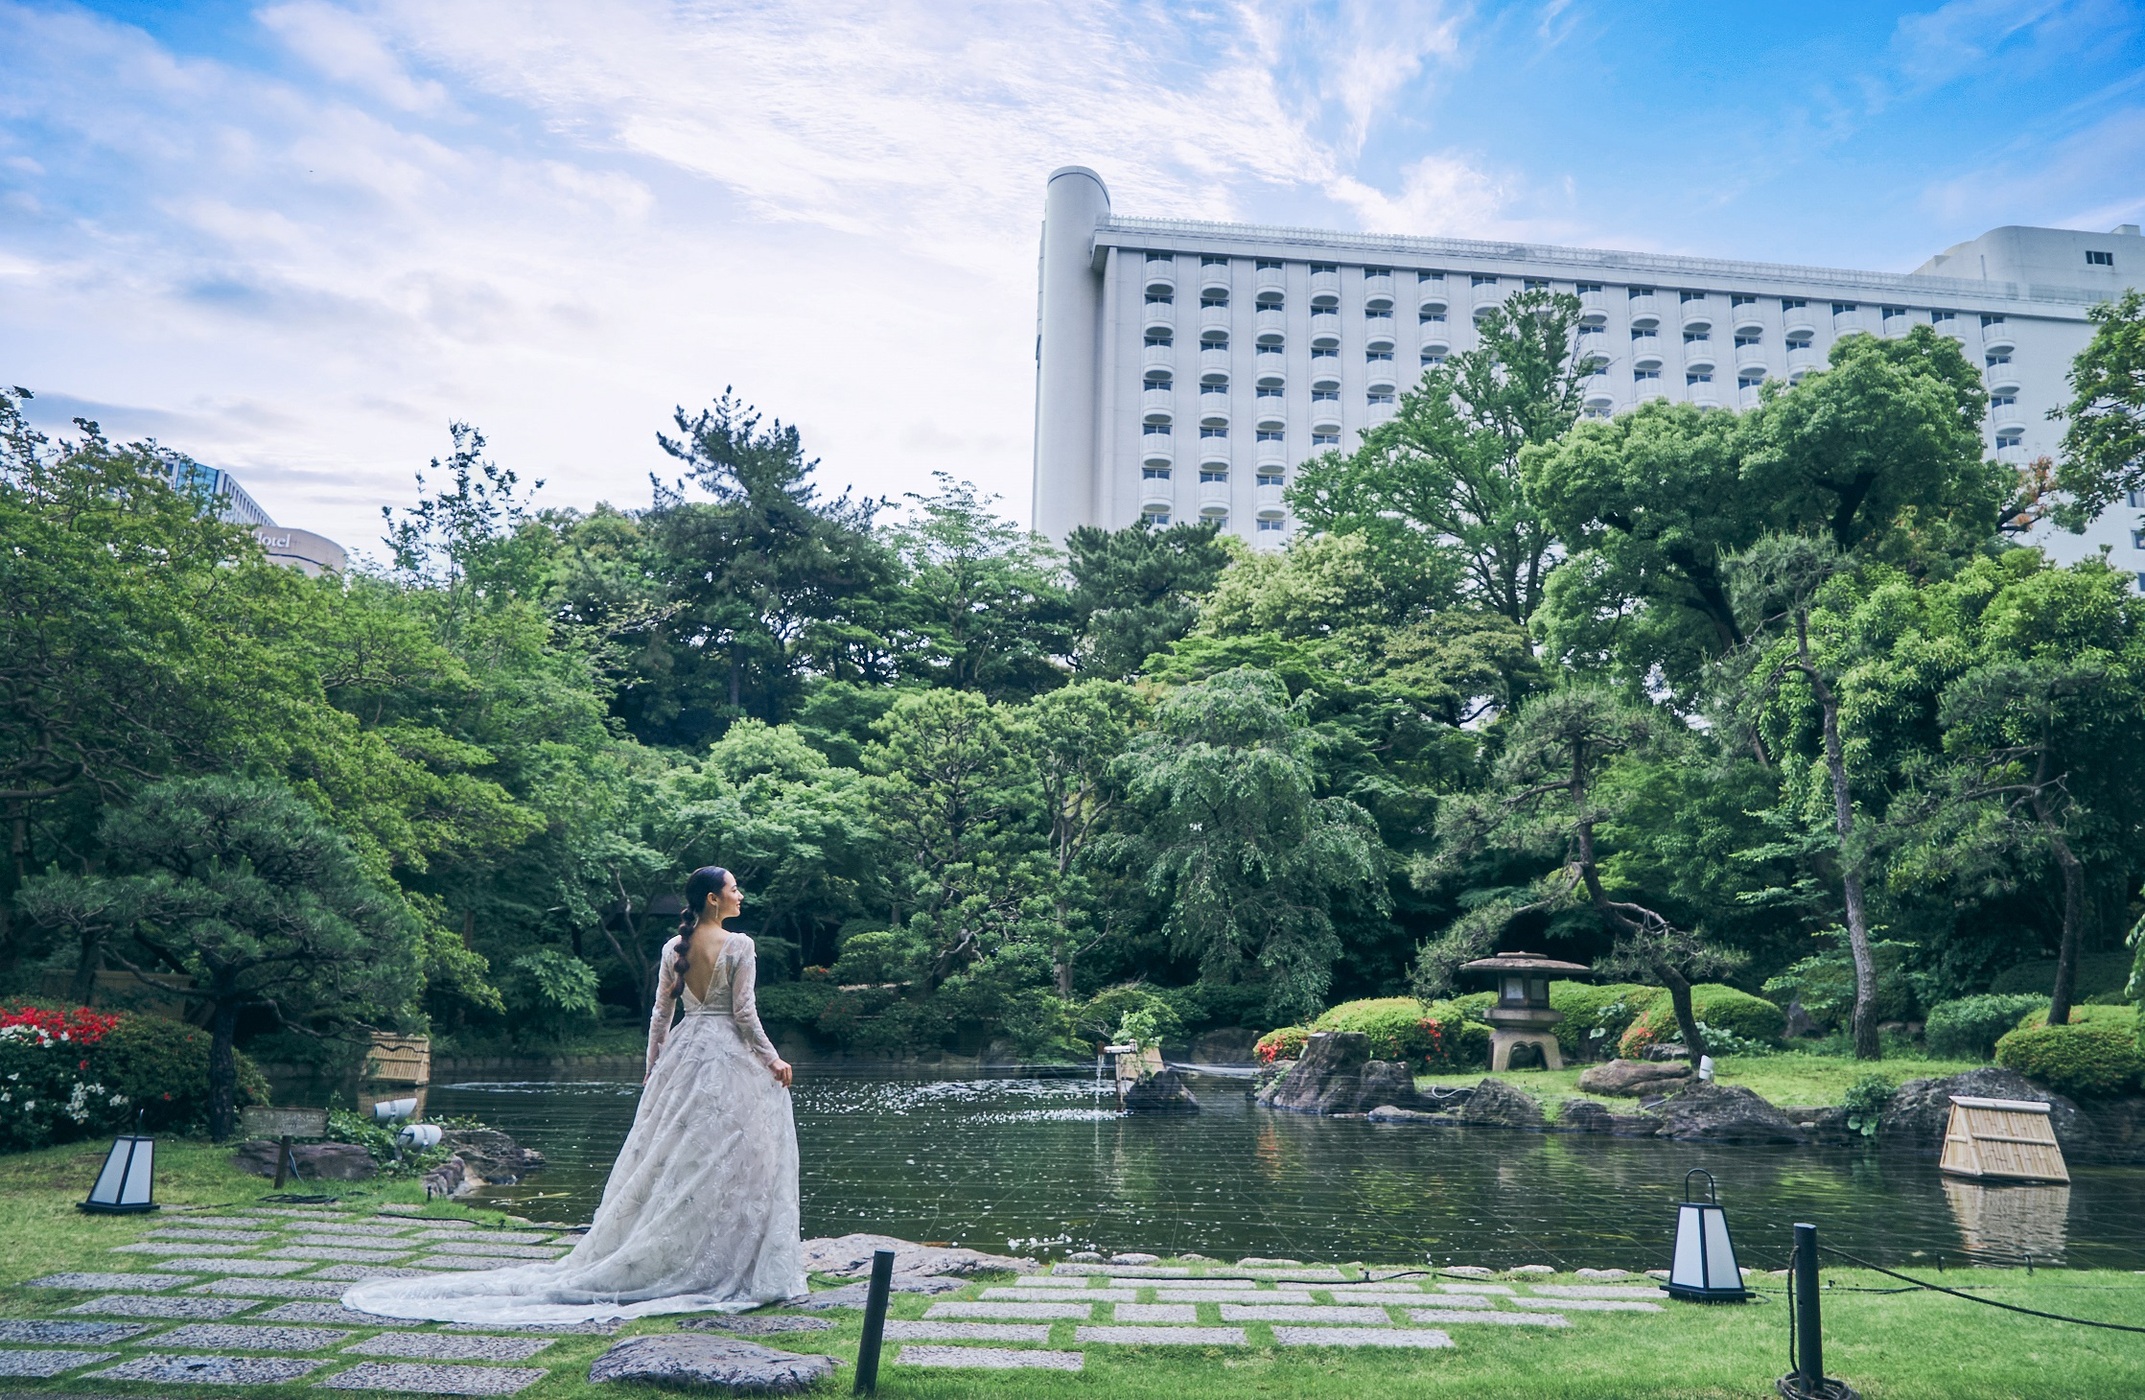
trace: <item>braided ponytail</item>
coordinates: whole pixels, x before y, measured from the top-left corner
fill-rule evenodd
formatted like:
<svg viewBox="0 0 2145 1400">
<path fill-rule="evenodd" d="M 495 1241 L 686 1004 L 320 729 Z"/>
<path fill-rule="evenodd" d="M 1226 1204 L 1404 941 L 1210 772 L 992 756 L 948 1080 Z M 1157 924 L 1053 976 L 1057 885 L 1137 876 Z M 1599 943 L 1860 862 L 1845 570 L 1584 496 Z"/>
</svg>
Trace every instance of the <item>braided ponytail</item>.
<svg viewBox="0 0 2145 1400">
<path fill-rule="evenodd" d="M 681 983 L 688 969 L 690 947 L 703 909 L 710 896 L 719 894 L 728 886 L 731 877 L 727 870 L 718 866 L 706 866 L 693 871 L 686 884 L 683 909 L 680 918 L 680 938 L 676 966 Z"/>
</svg>

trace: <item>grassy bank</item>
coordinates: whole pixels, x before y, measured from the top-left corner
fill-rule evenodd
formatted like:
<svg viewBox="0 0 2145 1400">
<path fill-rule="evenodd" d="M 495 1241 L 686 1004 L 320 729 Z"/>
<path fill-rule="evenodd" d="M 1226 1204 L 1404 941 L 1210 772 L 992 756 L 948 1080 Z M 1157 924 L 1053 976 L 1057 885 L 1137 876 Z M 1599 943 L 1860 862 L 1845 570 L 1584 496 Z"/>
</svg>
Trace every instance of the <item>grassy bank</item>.
<svg viewBox="0 0 2145 1400">
<path fill-rule="evenodd" d="M 1897 1057 L 1875 1062 L 1789 1051 L 1770 1055 L 1720 1057 L 1716 1061 L 1716 1079 L 1723 1084 L 1747 1088 L 1778 1106 L 1828 1106 L 1842 1104 L 1848 1089 L 1865 1075 L 1879 1074 L 1894 1086 L 1909 1079 L 1946 1077 L 1984 1066 L 1981 1061 Z M 1521 1070 L 1504 1072 L 1497 1077 L 1538 1097 L 1552 1113 L 1568 1097 L 1594 1098 L 1618 1111 L 1630 1111 L 1633 1100 L 1583 1094 L 1577 1085 L 1585 1066 L 1557 1070 Z M 1480 1081 L 1483 1070 L 1418 1077 L 1418 1084 L 1447 1087 L 1466 1086 Z"/>
<path fill-rule="evenodd" d="M 1264 1325 L 1252 1324 L 1248 1347 L 1118 1347 L 1088 1343 L 1083 1374 L 924 1371 L 887 1362 L 881 1376 L 882 1395 L 938 1399 L 1107 1396 L 1112 1400 L 1183 1400 L 1187 1396 L 1280 1396 L 1351 1400 L 1360 1395 L 1581 1400 L 1635 1397 L 1758 1397 L 1785 1367 L 1787 1315 L 1779 1279 L 1756 1278 L 1763 1301 L 1743 1307 L 1670 1306 L 1658 1314 L 1575 1312 L 1563 1329 L 1452 1325 L 1455 1347 L 1432 1352 L 1276 1347 Z M 2021 1317 L 1938 1295 L 1846 1292 L 1890 1281 L 1852 1271 L 1829 1271 L 1824 1320 L 1830 1368 L 1874 1400 L 1979 1400 L 1983 1397 L 2094 1397 L 2134 1393 L 2145 1368 L 2145 1338 Z M 73 1210 L 100 1156 L 77 1146 L 1 1159 L 0 1312 L 12 1317 L 53 1316 L 85 1295 L 20 1287 L 23 1280 L 56 1270 L 135 1270 L 153 1261 L 109 1251 L 181 1216 L 175 1208 L 150 1218 L 87 1218 Z M 2016 1271 L 1951 1271 L 1942 1280 L 1989 1298 L 2066 1314 L 2145 1326 L 2145 1279 L 2128 1273 L 2043 1271 L 2029 1277 Z M 170 1206 L 245 1208 L 269 1192 L 268 1183 L 230 1170 L 226 1152 L 200 1143 L 161 1143 L 157 1194 Z M 614 1338 L 565 1335 L 535 1360 L 550 1373 L 522 1394 L 532 1400 L 590 1396 L 654 1397 L 668 1392 L 621 1385 L 591 1386 L 586 1369 Z M 844 1368 L 823 1393 L 846 1395 L 862 1322 L 855 1312 L 837 1312 L 835 1330 L 781 1339 L 789 1348 L 839 1357 Z M 12 1383 L 6 1394 L 145 1395 L 156 1388 L 76 1377 Z M 354 1214 L 419 1198 L 411 1183 L 335 1187 Z M 279 1386 L 186 1388 L 189 1397 L 317 1395 L 312 1379 Z M 500 1214 L 435 1203 L 428 1215 L 497 1222 Z M 920 1319 L 932 1300 L 899 1294 L 891 1315 Z M 671 1332 L 675 1321 L 655 1319 L 627 1325 L 620 1335 Z M 1053 1324 L 1052 1347 L 1074 1348 L 1073 1323 Z"/>
</svg>

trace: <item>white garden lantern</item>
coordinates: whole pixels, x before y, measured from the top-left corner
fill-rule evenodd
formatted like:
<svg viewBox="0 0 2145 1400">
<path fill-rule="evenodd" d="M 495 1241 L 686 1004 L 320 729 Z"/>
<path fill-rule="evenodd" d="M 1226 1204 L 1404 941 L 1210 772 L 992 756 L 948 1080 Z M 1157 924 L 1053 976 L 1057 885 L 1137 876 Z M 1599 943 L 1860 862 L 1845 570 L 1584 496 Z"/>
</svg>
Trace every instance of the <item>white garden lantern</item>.
<svg viewBox="0 0 2145 1400">
<path fill-rule="evenodd" d="M 1684 1179 L 1685 1198 L 1679 1205 L 1673 1257 L 1666 1291 L 1673 1297 L 1696 1302 L 1740 1302 L 1748 1299 L 1714 1178 L 1704 1169 L 1692 1169 Z M 1692 1178 L 1703 1176 L 1707 1183 L 1707 1196 L 1701 1200 L 1692 1199 Z"/>
<path fill-rule="evenodd" d="M 91 1213 L 140 1213 L 158 1209 L 153 1197 L 154 1139 L 142 1132 L 142 1114 L 138 1113 L 136 1133 L 116 1136 L 87 1200 L 78 1204 L 78 1209 Z"/>
</svg>

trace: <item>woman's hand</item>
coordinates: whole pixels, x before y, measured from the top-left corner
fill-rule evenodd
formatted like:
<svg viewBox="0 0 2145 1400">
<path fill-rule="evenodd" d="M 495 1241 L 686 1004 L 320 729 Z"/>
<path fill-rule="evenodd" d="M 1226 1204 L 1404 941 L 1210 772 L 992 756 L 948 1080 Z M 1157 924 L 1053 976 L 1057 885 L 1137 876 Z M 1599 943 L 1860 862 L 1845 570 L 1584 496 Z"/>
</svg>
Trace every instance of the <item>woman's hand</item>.
<svg viewBox="0 0 2145 1400">
<path fill-rule="evenodd" d="M 780 1085 L 785 1088 L 791 1087 L 794 1073 L 793 1068 L 787 1061 L 777 1058 L 769 1068 Z"/>
</svg>

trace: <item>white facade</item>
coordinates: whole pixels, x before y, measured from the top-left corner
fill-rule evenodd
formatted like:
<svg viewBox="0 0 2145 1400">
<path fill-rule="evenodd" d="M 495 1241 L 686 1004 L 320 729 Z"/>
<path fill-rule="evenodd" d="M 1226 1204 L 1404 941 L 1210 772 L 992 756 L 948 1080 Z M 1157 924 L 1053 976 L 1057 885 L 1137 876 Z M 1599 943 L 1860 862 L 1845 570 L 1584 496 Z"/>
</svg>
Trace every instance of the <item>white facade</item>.
<svg viewBox="0 0 2145 1400">
<path fill-rule="evenodd" d="M 2062 431 L 2046 414 L 2068 400 L 2065 373 L 2090 336 L 2087 308 L 2145 280 L 2145 239 L 2134 224 L 2103 234 L 2012 226 L 1956 246 L 1907 275 L 1454 239 L 1364 235 L 1219 223 L 1114 217 L 1101 177 L 1082 167 L 1056 171 L 1048 181 L 1039 278 L 1034 529 L 1059 540 L 1083 523 L 1115 528 L 1140 519 L 1216 518 L 1254 544 L 1282 544 L 1294 529 L 1281 498 L 1297 464 L 1329 447 L 1351 447 L 1443 355 L 1475 346 L 1474 316 L 1527 286 L 1577 294 L 1584 309 L 1580 349 L 1606 362 L 1586 385 L 1587 412 L 1605 416 L 1654 397 L 1729 407 L 1752 405 L 1764 378 L 1792 381 L 1823 365 L 1833 340 L 1856 331 L 1896 337 L 1923 323 L 1959 338 L 1970 362 L 1983 366 L 1991 396 L 1987 436 L 1993 456 L 2020 464 L 2054 453 Z M 2051 530 L 2039 541 L 2064 560 L 2107 546 L 2119 567 L 2145 573 L 2145 538 L 2136 509 L 2116 509 L 2081 536 Z"/>
</svg>

